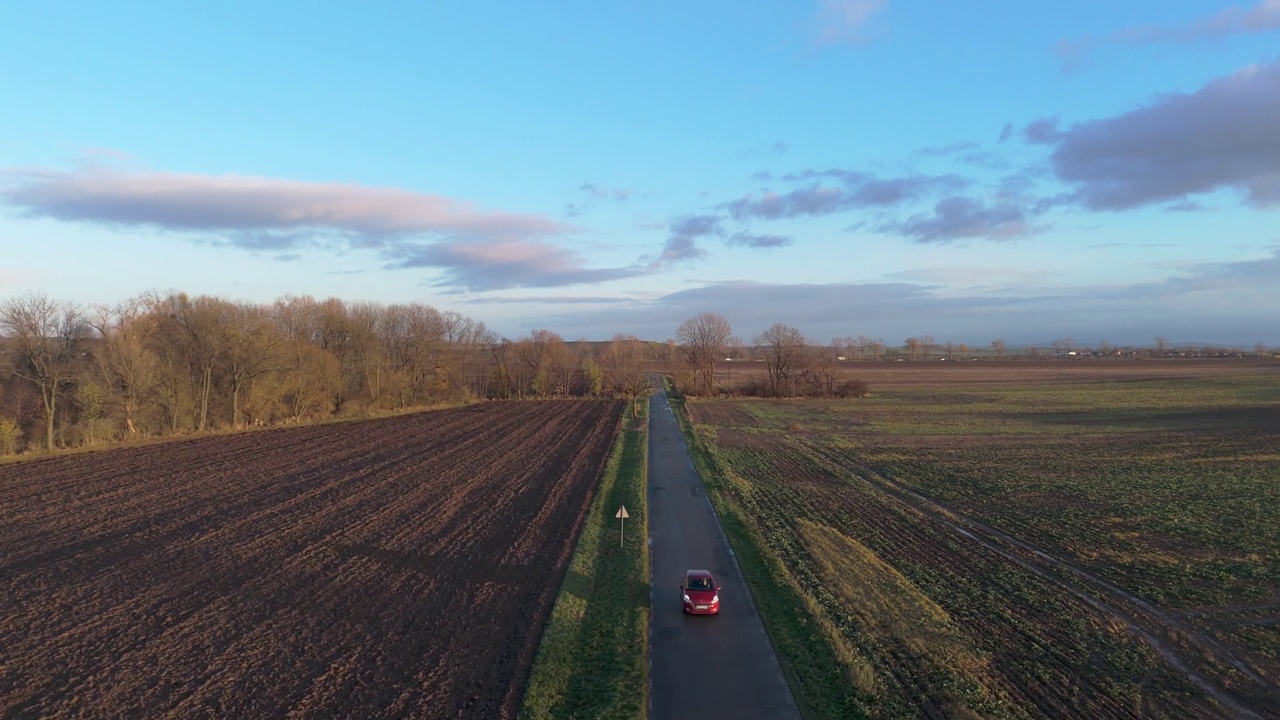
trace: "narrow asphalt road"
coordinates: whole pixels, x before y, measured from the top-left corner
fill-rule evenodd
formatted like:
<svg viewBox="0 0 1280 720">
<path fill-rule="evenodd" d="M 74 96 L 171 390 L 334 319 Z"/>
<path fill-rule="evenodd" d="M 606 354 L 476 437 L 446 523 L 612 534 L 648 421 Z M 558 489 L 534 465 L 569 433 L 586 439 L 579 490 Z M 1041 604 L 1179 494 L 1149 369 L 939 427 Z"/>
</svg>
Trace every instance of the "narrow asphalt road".
<svg viewBox="0 0 1280 720">
<path fill-rule="evenodd" d="M 648 482 L 651 559 L 651 720 L 683 718 L 797 719 L 801 718 L 760 618 L 713 509 L 707 499 L 665 395 L 658 391 L 650 398 Z M 678 586 L 686 570 L 693 568 L 710 569 L 722 587 L 720 616 L 684 616 Z"/>
</svg>

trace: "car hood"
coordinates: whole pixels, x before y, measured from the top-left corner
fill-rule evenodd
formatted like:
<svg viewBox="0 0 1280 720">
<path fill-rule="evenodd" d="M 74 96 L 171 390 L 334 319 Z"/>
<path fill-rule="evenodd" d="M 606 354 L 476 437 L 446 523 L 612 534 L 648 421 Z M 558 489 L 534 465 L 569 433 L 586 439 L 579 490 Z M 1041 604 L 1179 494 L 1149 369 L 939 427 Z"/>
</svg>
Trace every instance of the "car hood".
<svg viewBox="0 0 1280 720">
<path fill-rule="evenodd" d="M 685 592 L 693 603 L 710 603 L 717 593 L 716 591 L 704 590 L 687 590 L 686 588 Z"/>
</svg>

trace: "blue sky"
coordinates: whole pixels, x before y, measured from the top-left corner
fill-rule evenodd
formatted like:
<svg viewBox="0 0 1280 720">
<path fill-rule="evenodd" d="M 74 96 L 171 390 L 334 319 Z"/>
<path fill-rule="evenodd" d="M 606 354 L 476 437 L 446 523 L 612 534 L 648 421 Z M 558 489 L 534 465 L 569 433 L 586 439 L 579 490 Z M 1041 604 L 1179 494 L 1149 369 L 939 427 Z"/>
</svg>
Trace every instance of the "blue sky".
<svg viewBox="0 0 1280 720">
<path fill-rule="evenodd" d="M 1280 0 L 1217 2 L 946 3 L 868 0 L 686 3 L 8 3 L 0 17 L 0 300 L 33 292 L 84 305 L 118 302 L 152 289 L 269 303 L 288 294 L 384 302 L 419 302 L 463 313 L 514 339 L 542 327 L 568 338 L 606 339 L 619 332 L 662 341 L 698 312 L 720 312 L 747 342 L 775 321 L 793 325 L 815 341 L 862 334 L 896 344 L 919 334 L 960 343 L 1043 343 L 1070 336 L 1077 344 L 1177 342 L 1280 346 Z"/>
</svg>

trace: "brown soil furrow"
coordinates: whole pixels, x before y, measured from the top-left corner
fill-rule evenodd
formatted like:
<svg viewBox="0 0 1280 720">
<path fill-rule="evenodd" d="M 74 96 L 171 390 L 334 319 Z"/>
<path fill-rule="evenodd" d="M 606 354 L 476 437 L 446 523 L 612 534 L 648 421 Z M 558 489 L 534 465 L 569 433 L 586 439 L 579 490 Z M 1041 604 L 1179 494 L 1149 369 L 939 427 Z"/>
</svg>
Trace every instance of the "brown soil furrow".
<svg viewBox="0 0 1280 720">
<path fill-rule="evenodd" d="M 0 528 L 0 715 L 16 717 L 513 717 L 541 627 L 612 440 L 622 406 L 617 402 L 497 403 L 375 421 L 270 431 L 57 458 L 0 467 L 0 511 L 23 520 Z"/>
</svg>

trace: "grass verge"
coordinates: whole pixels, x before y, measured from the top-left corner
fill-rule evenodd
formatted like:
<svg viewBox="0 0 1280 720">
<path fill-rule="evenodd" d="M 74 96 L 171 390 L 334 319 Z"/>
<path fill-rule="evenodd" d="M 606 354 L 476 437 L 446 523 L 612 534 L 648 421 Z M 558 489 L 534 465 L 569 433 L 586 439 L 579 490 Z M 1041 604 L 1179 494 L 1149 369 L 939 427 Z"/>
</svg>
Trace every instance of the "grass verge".
<svg viewBox="0 0 1280 720">
<path fill-rule="evenodd" d="M 741 492 L 725 474 L 711 451 L 692 430 L 682 397 L 669 390 L 670 402 L 697 469 L 735 554 L 802 715 L 808 718 L 865 718 L 868 695 L 858 692 L 858 685 L 867 683 L 857 675 L 860 664 L 855 651 L 836 641 L 836 629 L 814 611 L 814 600 L 804 595 L 775 553 L 771 552 L 749 510 L 737 499 Z"/>
<path fill-rule="evenodd" d="M 630 403 L 624 416 L 623 429 L 616 442 L 549 619 L 530 677 L 519 716 L 523 720 L 548 720 L 576 718 L 640 719 L 647 716 L 649 698 L 648 631 L 650 617 L 647 497 L 647 450 L 646 403 Z M 624 504 L 629 513 L 622 539 L 615 513 Z"/>
</svg>

